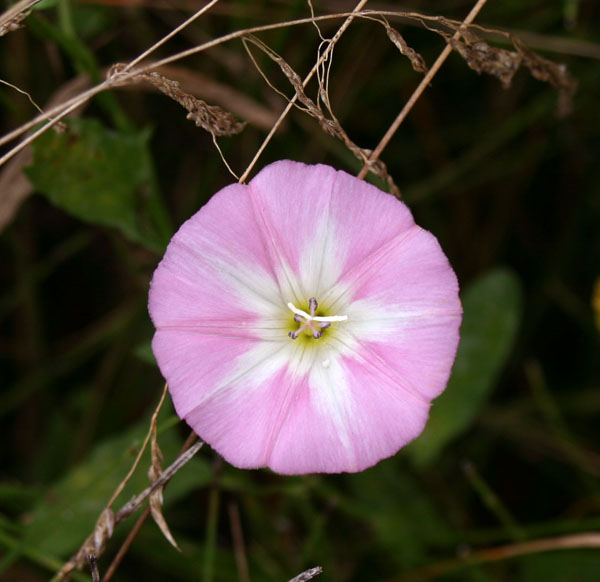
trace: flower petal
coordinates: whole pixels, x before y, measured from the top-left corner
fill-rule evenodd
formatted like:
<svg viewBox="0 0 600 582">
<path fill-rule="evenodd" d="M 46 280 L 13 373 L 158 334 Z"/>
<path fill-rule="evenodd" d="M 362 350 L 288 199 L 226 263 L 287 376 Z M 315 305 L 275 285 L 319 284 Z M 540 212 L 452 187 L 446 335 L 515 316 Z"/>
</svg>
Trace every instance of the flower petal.
<svg viewBox="0 0 600 582">
<path fill-rule="evenodd" d="M 264 168 L 247 186 L 233 185 L 222 190 L 175 234 L 154 276 L 149 299 L 151 316 L 157 328 L 152 347 L 169 387 L 177 411 L 198 434 L 234 465 L 241 467 L 268 466 L 281 473 L 360 471 L 391 455 L 421 432 L 428 414 L 430 400 L 444 389 L 456 350 L 461 312 L 456 278 L 435 238 L 415 225 L 407 206 L 372 186 L 326 166 L 311 166 L 285 161 Z M 294 324 L 288 301 L 303 310 L 314 296 L 328 315 L 347 316 L 347 321 L 335 321 L 322 338 L 289 339 L 287 333 Z"/>
<path fill-rule="evenodd" d="M 308 384 L 297 392 L 296 400 L 280 432 L 269 461 L 269 466 L 277 472 L 285 474 L 357 472 L 363 470 L 396 453 L 399 449 L 420 434 L 428 417 L 429 404 L 427 400 L 407 390 L 390 374 L 382 373 L 381 365 L 368 354 L 358 351 L 349 356 L 331 356 L 328 367 L 319 364 L 312 367 Z"/>
<path fill-rule="evenodd" d="M 267 236 L 266 243 L 272 255 L 277 257 L 282 269 L 292 269 L 286 276 L 294 282 L 294 301 L 302 303 L 320 294 L 322 289 L 335 283 L 341 267 L 341 257 L 335 241 L 335 232 L 331 229 L 330 206 L 331 193 L 338 173 L 330 166 L 318 165 L 311 166 L 291 161 L 279 161 L 264 168 L 249 184 L 259 219 Z"/>
<path fill-rule="evenodd" d="M 157 328 L 187 327 L 194 324 L 226 321 L 254 321 L 257 312 L 279 316 L 281 297 L 272 265 L 263 245 L 246 186 L 233 185 L 224 189 L 201 210 L 182 225 L 171 241 L 164 256 L 153 277 L 149 298 L 150 313 Z"/>
<path fill-rule="evenodd" d="M 458 345 L 462 310 L 458 295 L 458 282 L 435 237 L 415 225 L 408 234 L 386 249 L 384 258 L 363 264 L 363 269 L 356 269 L 340 281 L 337 291 L 348 302 L 348 294 L 353 298 L 348 310 L 349 323 L 344 329 L 375 355 L 385 361 L 414 388 L 429 398 L 439 395 L 446 385 Z"/>
</svg>

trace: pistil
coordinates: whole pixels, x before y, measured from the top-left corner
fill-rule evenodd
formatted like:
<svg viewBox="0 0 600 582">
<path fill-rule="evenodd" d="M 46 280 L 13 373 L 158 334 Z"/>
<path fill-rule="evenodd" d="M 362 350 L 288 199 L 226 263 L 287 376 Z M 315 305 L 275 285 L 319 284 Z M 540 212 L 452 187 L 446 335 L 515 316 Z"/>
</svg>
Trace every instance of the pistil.
<svg viewBox="0 0 600 582">
<path fill-rule="evenodd" d="M 294 320 L 302 325 L 296 330 L 288 334 L 291 339 L 297 339 L 302 332 L 310 328 L 314 339 L 321 338 L 323 330 L 331 326 L 332 322 L 346 321 L 349 317 L 345 316 L 315 316 L 318 305 L 316 298 L 313 297 L 309 299 L 309 306 L 310 314 L 295 307 L 291 302 L 287 304 L 288 308 L 294 313 Z"/>
</svg>

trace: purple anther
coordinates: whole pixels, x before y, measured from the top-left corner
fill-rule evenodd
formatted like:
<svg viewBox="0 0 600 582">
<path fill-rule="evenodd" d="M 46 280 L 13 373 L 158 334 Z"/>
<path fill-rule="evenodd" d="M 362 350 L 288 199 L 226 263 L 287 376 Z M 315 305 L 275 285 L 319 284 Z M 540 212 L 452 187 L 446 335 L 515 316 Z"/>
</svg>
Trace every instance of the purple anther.
<svg viewBox="0 0 600 582">
<path fill-rule="evenodd" d="M 294 317 L 294 321 L 300 323 L 304 321 L 304 319 L 301 315 L 297 314 Z"/>
<path fill-rule="evenodd" d="M 317 324 L 321 330 L 323 330 L 328 328 L 332 325 L 331 324 L 330 322 L 317 322 Z"/>
<path fill-rule="evenodd" d="M 313 331 L 313 337 L 314 339 L 318 339 L 322 336 L 322 332 L 320 331 Z"/>
<path fill-rule="evenodd" d="M 315 297 L 313 297 L 309 299 L 309 303 L 310 315 L 313 316 L 315 315 L 318 305 L 317 301 Z"/>
<path fill-rule="evenodd" d="M 290 338 L 294 340 L 298 338 L 298 331 L 294 331 L 296 332 L 289 332 L 288 335 Z"/>
</svg>

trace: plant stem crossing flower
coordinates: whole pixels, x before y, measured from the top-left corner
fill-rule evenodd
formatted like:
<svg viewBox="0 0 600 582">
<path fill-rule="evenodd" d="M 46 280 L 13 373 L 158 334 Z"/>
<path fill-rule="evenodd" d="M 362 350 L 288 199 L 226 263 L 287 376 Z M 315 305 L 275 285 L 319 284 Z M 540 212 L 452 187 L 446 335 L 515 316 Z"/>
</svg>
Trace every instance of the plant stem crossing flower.
<svg viewBox="0 0 600 582">
<path fill-rule="evenodd" d="M 435 237 L 416 225 L 406 205 L 365 182 L 327 166 L 281 161 L 264 168 L 248 185 L 233 184 L 220 191 L 177 231 L 153 277 L 148 308 L 156 328 L 152 347 L 178 413 L 209 444 L 234 466 L 245 468 L 269 467 L 283 474 L 358 472 L 393 454 L 421 433 L 427 420 L 430 402 L 445 389 L 457 348 L 461 314 L 457 280 Z"/>
</svg>

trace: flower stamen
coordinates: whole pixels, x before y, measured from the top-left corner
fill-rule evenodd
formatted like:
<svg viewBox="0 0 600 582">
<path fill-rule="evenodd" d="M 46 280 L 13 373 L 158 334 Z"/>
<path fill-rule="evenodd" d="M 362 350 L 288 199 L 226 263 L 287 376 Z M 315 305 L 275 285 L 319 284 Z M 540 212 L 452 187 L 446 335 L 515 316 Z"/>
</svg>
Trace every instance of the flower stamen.
<svg viewBox="0 0 600 582">
<path fill-rule="evenodd" d="M 329 328 L 332 322 L 339 322 L 348 320 L 348 316 L 319 316 L 315 315 L 318 305 L 316 297 L 309 298 L 309 306 L 310 314 L 304 311 L 295 307 L 291 302 L 287 304 L 288 308 L 294 313 L 294 321 L 303 324 L 296 330 L 288 334 L 291 339 L 297 339 L 301 333 L 307 329 L 311 329 L 313 338 L 318 340 L 322 335 L 322 330 Z"/>
</svg>

